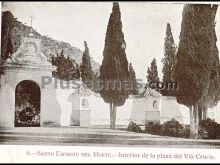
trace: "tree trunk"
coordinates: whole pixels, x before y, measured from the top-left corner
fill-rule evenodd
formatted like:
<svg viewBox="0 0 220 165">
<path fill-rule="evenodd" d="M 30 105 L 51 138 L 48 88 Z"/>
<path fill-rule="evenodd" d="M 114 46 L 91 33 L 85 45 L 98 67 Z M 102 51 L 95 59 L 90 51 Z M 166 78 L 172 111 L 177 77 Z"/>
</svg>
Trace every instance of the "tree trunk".
<svg viewBox="0 0 220 165">
<path fill-rule="evenodd" d="M 109 103 L 110 107 L 110 129 L 113 129 L 113 124 L 114 126 L 113 122 L 114 124 L 113 117 L 113 104 L 111 103 Z"/>
<path fill-rule="evenodd" d="M 195 106 L 195 113 L 194 111 L 195 117 L 195 138 L 197 139 L 199 135 L 198 136 L 199 130 L 199 114 L 198 103 L 196 103 Z"/>
<path fill-rule="evenodd" d="M 112 103 L 110 103 L 110 129 L 115 129 L 116 119 L 116 114 L 117 106 Z"/>
<path fill-rule="evenodd" d="M 190 108 L 190 138 L 196 139 L 197 137 L 198 139 L 199 122 L 198 106 L 198 102 L 196 103 L 191 107 Z"/>
<path fill-rule="evenodd" d="M 202 119 L 204 120 L 207 119 L 207 110 L 208 110 L 207 106 L 204 106 L 203 111 L 203 115 Z"/>
<path fill-rule="evenodd" d="M 189 107 L 190 117 L 190 138 L 193 138 L 193 135 L 194 125 L 195 127 L 194 123 L 194 119 L 193 110 L 193 106 L 191 106 Z"/>
<path fill-rule="evenodd" d="M 199 118 L 199 122 L 200 124 L 201 120 L 203 120 L 203 107 L 204 107 L 202 102 L 199 103 L 198 112 Z"/>
<path fill-rule="evenodd" d="M 115 129 L 116 122 L 116 118 L 117 106 L 113 104 L 113 122 L 114 120 L 113 125 L 113 129 Z"/>
</svg>

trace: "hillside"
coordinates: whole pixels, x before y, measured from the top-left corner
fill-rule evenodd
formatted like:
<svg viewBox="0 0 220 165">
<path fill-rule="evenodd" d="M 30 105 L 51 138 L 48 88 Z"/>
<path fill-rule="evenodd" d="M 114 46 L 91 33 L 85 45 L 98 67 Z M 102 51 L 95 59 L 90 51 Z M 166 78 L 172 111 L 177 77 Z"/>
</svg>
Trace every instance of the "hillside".
<svg viewBox="0 0 220 165">
<path fill-rule="evenodd" d="M 2 25 L 1 52 L 1 59 L 3 59 L 7 58 L 8 54 L 11 51 L 13 53 L 17 51 L 21 43 L 21 37 L 25 36 L 29 36 L 28 35 L 31 30 L 31 27 L 25 25 L 17 20 L 10 11 L 4 11 L 6 12 L 2 12 Z M 63 50 L 66 57 L 67 56 L 68 56 L 79 64 L 81 63 L 82 58 L 82 54 L 83 52 L 79 49 L 70 45 L 70 44 L 64 42 L 58 41 L 47 36 L 44 36 L 38 33 L 36 30 L 32 29 L 32 33 L 36 36 L 35 37 L 42 39 L 42 52 L 49 58 L 49 60 L 52 55 L 56 55 L 55 56 Z M 91 64 L 94 71 L 97 72 L 99 71 L 100 64 L 99 64 L 92 59 L 92 56 L 91 59 Z M 9 49 L 11 48 L 12 50 Z"/>
</svg>

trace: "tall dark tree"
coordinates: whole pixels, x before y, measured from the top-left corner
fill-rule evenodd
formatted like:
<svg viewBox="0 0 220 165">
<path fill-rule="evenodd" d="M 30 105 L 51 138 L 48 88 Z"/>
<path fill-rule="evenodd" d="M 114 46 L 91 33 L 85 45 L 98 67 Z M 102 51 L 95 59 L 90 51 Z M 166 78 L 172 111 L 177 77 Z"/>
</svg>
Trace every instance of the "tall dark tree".
<svg viewBox="0 0 220 165">
<path fill-rule="evenodd" d="M 124 35 L 122 31 L 122 27 L 121 16 L 119 5 L 116 1 L 113 4 L 112 12 L 109 19 L 106 35 L 105 41 L 105 45 L 103 53 L 103 59 L 102 64 L 100 68 L 100 78 L 104 83 L 103 87 L 100 93 L 102 97 L 106 103 L 109 103 L 110 107 L 110 128 L 115 130 L 116 114 L 117 106 L 122 106 L 125 102 L 129 95 L 129 91 L 124 88 L 120 84 L 121 82 L 129 80 L 128 63 L 126 56 L 125 50 L 126 44 L 124 39 Z M 113 89 L 112 86 L 109 89 L 109 83 L 112 84 L 116 84 Z M 115 83 L 118 82 L 120 83 Z"/>
<path fill-rule="evenodd" d="M 156 59 L 154 58 L 151 63 L 151 65 L 152 66 L 148 67 L 147 74 L 147 80 L 148 84 L 152 83 L 156 83 L 159 82 L 158 72 L 157 68 Z"/>
<path fill-rule="evenodd" d="M 172 33 L 170 24 L 168 22 L 167 24 L 166 35 L 165 39 L 164 48 L 164 58 L 162 59 L 163 65 L 162 74 L 163 72 L 163 82 L 173 82 L 174 80 L 175 69 L 176 61 L 176 45 L 175 45 Z M 174 91 L 173 91 L 169 89 L 163 89 L 165 90 L 161 90 L 161 93 L 166 96 L 169 96 L 174 95 Z"/>
<path fill-rule="evenodd" d="M 72 80 L 80 78 L 79 77 L 78 72 L 80 71 L 76 70 L 80 68 L 77 68 L 77 65 L 75 61 L 70 59 L 69 56 L 67 57 L 64 56 L 64 51 L 62 50 L 60 54 L 61 55 L 57 54 L 56 58 L 54 55 L 51 57 L 51 63 L 57 67 L 56 71 L 54 71 L 52 72 L 53 76 L 59 79 L 69 81 L 67 80 Z"/>
<path fill-rule="evenodd" d="M 220 86 L 219 81 L 220 83 L 219 68 L 219 62 L 217 63 L 213 63 L 213 70 L 211 71 L 209 88 L 207 94 L 204 96 L 202 98 L 199 103 L 199 123 L 202 120 L 207 119 L 207 114 L 208 108 L 212 108 L 212 107 L 216 106 L 220 98 Z M 218 56 L 217 59 L 215 60 L 218 60 Z M 217 66 L 218 64 L 218 68 Z"/>
<path fill-rule="evenodd" d="M 91 64 L 89 52 L 88 46 L 86 41 L 84 41 L 85 50 L 84 51 L 82 58 L 82 62 L 80 68 L 81 73 L 82 81 L 92 80 L 93 76 L 93 74 Z"/>
<path fill-rule="evenodd" d="M 75 77 L 76 79 L 80 79 L 81 77 L 80 67 L 76 62 L 76 72 Z"/>
<path fill-rule="evenodd" d="M 177 100 L 180 103 L 185 105 L 189 107 L 190 113 L 190 134 L 192 138 L 196 138 L 198 136 L 199 116 L 199 104 L 204 97 L 208 94 L 210 87 L 210 78 L 212 74 L 213 64 L 213 55 L 215 51 L 215 41 L 213 40 L 215 37 L 213 30 L 215 15 L 217 9 L 217 5 L 201 5 L 189 4 L 184 6 L 182 18 L 181 32 L 180 37 L 179 48 L 177 54 L 177 60 L 175 78 L 179 85 L 179 89 L 176 94 Z"/>
<path fill-rule="evenodd" d="M 130 63 L 129 66 L 129 80 L 131 84 L 131 88 L 129 94 L 132 95 L 137 95 L 138 93 L 137 87 L 136 84 L 137 84 L 135 72 L 133 68 L 132 63 Z"/>
<path fill-rule="evenodd" d="M 216 106 L 220 98 L 220 83 L 219 85 L 220 79 L 220 69 L 219 56 L 219 52 L 216 44 L 217 40 L 215 29 L 215 25 L 214 21 L 217 10 L 218 5 L 214 5 L 212 9 L 213 13 L 213 23 L 211 27 L 210 26 L 210 30 L 212 30 L 213 37 L 212 44 L 213 48 L 213 52 L 211 55 L 212 57 L 210 58 L 211 62 L 211 66 L 210 79 L 209 83 L 210 83 L 209 87 L 208 92 L 201 100 L 199 104 L 199 117 L 200 121 L 207 118 L 207 112 L 208 108 Z"/>
<path fill-rule="evenodd" d="M 0 58 L 3 62 L 4 61 L 8 58 L 9 54 L 11 54 L 13 51 L 13 47 L 11 39 L 11 31 L 15 25 L 15 19 L 11 12 L 9 11 L 4 11 L 6 12 L 2 12 L 2 20 L 1 37 L 1 58 Z"/>
</svg>

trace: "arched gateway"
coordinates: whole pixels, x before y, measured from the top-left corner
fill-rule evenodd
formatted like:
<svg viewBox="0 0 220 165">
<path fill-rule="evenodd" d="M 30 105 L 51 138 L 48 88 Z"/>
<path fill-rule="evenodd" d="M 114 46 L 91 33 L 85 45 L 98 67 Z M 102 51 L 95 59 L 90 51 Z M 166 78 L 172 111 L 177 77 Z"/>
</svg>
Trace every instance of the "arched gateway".
<svg viewBox="0 0 220 165">
<path fill-rule="evenodd" d="M 24 80 L 17 84 L 15 92 L 15 127 L 39 127 L 40 125 L 40 111 L 41 93 L 39 85 L 33 81 L 28 80 Z"/>
<path fill-rule="evenodd" d="M 60 117 L 61 111 L 56 98 L 56 91 L 53 86 L 52 82 L 44 87 L 42 79 L 45 77 L 52 79 L 52 71 L 57 67 L 52 66 L 45 55 L 40 51 L 41 45 L 41 40 L 37 38 L 32 34 L 27 37 L 23 37 L 20 48 L 16 52 L 12 54 L 12 58 L 8 58 L 3 65 L 4 74 L 1 76 L 0 80 L 0 127 L 7 127 L 30 126 L 43 126 L 47 123 L 54 125 L 60 125 Z"/>
</svg>

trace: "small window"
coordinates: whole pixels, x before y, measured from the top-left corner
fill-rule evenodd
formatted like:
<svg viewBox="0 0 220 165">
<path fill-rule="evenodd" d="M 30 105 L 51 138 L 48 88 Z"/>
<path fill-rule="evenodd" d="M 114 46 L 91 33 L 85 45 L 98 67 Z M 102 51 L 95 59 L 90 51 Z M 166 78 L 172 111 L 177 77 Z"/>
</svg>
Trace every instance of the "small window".
<svg viewBox="0 0 220 165">
<path fill-rule="evenodd" d="M 89 108 L 89 103 L 87 98 L 83 98 L 82 101 L 82 108 L 86 108 L 85 109 Z"/>
<path fill-rule="evenodd" d="M 155 109 L 159 109 L 159 106 L 158 101 L 154 100 L 153 103 L 153 108 Z"/>
</svg>

